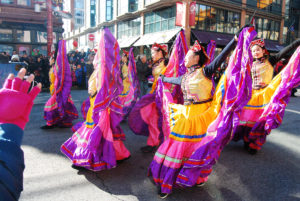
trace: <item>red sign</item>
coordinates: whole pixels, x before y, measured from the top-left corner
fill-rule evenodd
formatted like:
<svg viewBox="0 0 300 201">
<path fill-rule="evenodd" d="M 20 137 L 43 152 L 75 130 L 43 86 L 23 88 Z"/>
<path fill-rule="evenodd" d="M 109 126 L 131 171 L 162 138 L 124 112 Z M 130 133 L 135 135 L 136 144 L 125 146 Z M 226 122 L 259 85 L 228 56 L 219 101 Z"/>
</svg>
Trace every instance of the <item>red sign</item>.
<svg viewBox="0 0 300 201">
<path fill-rule="evenodd" d="M 190 5 L 189 20 L 189 26 L 194 26 L 195 24 L 196 7 L 196 2 L 191 2 Z"/>
<path fill-rule="evenodd" d="M 94 41 L 95 37 L 94 34 L 89 34 L 88 37 L 90 41 Z"/>
<path fill-rule="evenodd" d="M 183 13 L 184 9 L 183 2 L 177 2 L 176 5 L 176 20 L 175 25 L 178 26 L 183 26 L 183 22 L 182 24 L 183 18 Z"/>
</svg>

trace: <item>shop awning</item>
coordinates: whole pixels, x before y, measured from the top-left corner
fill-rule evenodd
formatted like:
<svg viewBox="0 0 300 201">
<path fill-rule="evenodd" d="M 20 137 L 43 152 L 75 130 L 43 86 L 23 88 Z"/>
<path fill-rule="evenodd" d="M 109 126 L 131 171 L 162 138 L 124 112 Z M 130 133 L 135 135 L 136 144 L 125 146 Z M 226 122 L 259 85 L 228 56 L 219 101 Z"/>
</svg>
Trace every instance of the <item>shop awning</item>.
<svg viewBox="0 0 300 201">
<path fill-rule="evenodd" d="M 234 36 L 233 34 L 228 34 L 212 32 L 209 32 L 197 30 L 192 30 L 192 33 L 200 43 L 204 43 L 206 44 L 210 42 L 210 40 L 214 40 L 218 46 L 225 46 L 231 41 Z M 272 51 L 280 51 L 283 47 L 276 41 L 265 40 L 267 50 Z"/>
<path fill-rule="evenodd" d="M 136 42 L 140 37 L 141 36 L 133 36 L 133 37 L 118 39 L 118 41 L 120 48 L 124 48 L 132 46 L 132 44 Z"/>
<path fill-rule="evenodd" d="M 211 41 L 209 40 L 213 40 L 215 41 L 217 45 L 221 46 L 225 46 L 231 41 L 234 36 L 233 34 L 226 34 L 213 32 L 209 32 L 197 30 L 192 30 L 192 33 L 200 43 L 204 43 L 207 44 Z"/>
<path fill-rule="evenodd" d="M 148 34 L 143 35 L 137 42 L 135 42 L 133 46 L 140 46 L 147 45 L 151 45 L 155 43 L 159 43 L 159 44 L 163 43 L 167 43 L 181 30 L 179 29 L 175 29 L 171 30 L 160 32 Z"/>
</svg>

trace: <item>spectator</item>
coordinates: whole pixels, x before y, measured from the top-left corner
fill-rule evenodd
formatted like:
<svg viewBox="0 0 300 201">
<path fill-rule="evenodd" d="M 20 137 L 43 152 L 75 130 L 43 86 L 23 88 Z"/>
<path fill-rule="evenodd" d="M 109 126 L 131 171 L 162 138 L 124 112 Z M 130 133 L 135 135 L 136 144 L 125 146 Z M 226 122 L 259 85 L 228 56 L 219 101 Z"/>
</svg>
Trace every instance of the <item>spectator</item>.
<svg viewBox="0 0 300 201">
<path fill-rule="evenodd" d="M 148 66 L 147 59 L 145 55 L 140 55 L 136 64 L 137 69 L 137 73 L 139 81 L 140 87 L 140 98 L 145 95 L 147 94 L 148 88 L 148 82 L 147 77 L 151 74 L 151 70 Z"/>
<path fill-rule="evenodd" d="M 86 68 L 84 64 L 82 63 L 77 65 L 76 75 L 77 83 L 80 88 L 85 88 L 85 80 Z"/>
<path fill-rule="evenodd" d="M 15 52 L 17 51 L 13 51 L 12 57 L 11 58 L 11 62 L 20 62 L 19 55 Z"/>
<path fill-rule="evenodd" d="M 23 55 L 20 59 L 21 62 L 24 62 L 28 64 L 30 63 L 28 56 L 26 52 L 27 51 L 23 51 Z"/>
<path fill-rule="evenodd" d="M 8 63 L 9 62 L 9 58 L 6 53 L 7 52 L 2 52 L 0 55 L 0 63 Z"/>
</svg>

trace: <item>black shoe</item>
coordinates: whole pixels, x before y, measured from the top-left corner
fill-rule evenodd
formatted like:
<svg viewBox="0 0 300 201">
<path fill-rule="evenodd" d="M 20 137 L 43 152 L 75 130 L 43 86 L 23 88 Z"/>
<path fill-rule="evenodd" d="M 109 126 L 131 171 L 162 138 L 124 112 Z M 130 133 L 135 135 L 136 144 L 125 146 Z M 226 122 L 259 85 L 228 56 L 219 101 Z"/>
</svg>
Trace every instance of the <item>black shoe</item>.
<svg viewBox="0 0 300 201">
<path fill-rule="evenodd" d="M 131 154 L 129 157 L 119 160 L 117 160 L 117 162 L 118 164 L 123 162 L 129 159 L 130 157 L 131 159 Z"/>
<path fill-rule="evenodd" d="M 155 152 L 157 147 L 156 146 L 152 146 L 146 145 L 148 146 L 143 147 L 142 146 L 140 150 L 144 153 L 154 153 Z"/>
<path fill-rule="evenodd" d="M 39 128 L 44 129 L 52 129 L 56 127 L 54 125 L 48 126 L 49 125 L 45 125 Z"/>
<path fill-rule="evenodd" d="M 74 169 L 79 170 L 85 170 L 85 168 L 80 166 L 77 166 L 73 164 L 72 165 L 71 167 Z"/>
<path fill-rule="evenodd" d="M 244 140 L 244 149 L 247 150 L 249 149 L 249 142 L 245 142 Z"/>
<path fill-rule="evenodd" d="M 253 155 L 257 154 L 257 149 L 255 149 L 249 148 L 248 151 L 249 154 Z"/>
<path fill-rule="evenodd" d="M 159 196 L 162 200 L 163 199 L 167 198 L 169 194 L 165 193 L 160 193 Z"/>
</svg>

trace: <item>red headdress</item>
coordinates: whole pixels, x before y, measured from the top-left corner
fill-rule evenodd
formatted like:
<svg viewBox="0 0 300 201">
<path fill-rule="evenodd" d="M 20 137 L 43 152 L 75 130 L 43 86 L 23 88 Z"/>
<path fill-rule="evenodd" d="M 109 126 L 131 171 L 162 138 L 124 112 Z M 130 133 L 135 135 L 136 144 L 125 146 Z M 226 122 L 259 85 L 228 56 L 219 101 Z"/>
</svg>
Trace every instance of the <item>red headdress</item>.
<svg viewBox="0 0 300 201">
<path fill-rule="evenodd" d="M 265 54 L 269 54 L 269 53 L 265 47 L 265 41 L 261 38 L 262 39 L 257 39 L 251 42 L 250 47 L 251 48 L 255 45 L 257 45 L 264 49 L 265 49 Z"/>
<path fill-rule="evenodd" d="M 160 50 L 164 51 L 167 56 L 168 52 L 168 46 L 164 44 L 160 45 L 162 44 L 153 43 L 155 44 L 153 44 L 151 49 L 156 51 Z"/>
<path fill-rule="evenodd" d="M 127 56 L 128 58 L 129 52 L 125 50 L 121 50 L 123 51 L 123 55 L 121 56 Z"/>
<path fill-rule="evenodd" d="M 196 40 L 194 44 L 191 48 L 190 50 L 195 53 L 198 52 L 202 51 L 202 52 L 205 56 L 208 61 L 210 59 L 205 50 L 203 47 L 204 46 L 201 46 L 197 40 Z"/>
</svg>

